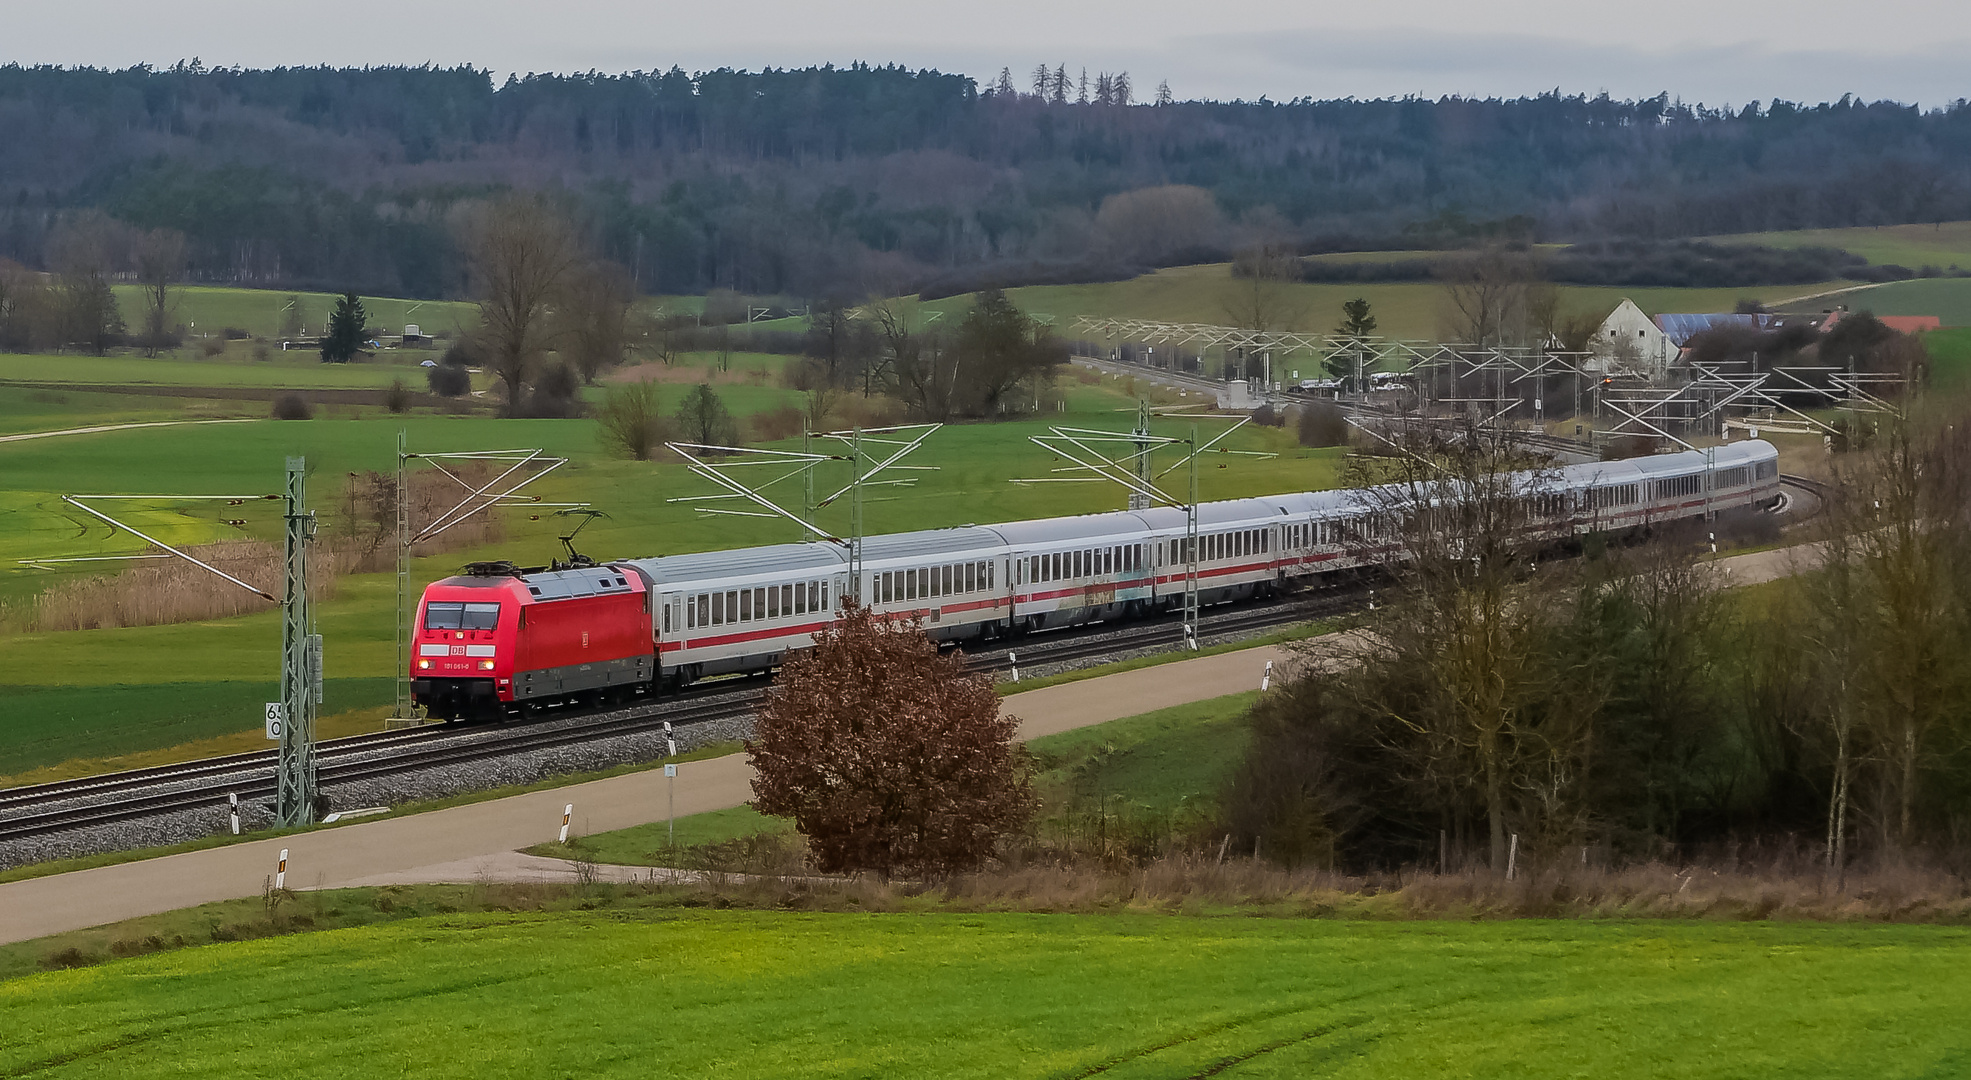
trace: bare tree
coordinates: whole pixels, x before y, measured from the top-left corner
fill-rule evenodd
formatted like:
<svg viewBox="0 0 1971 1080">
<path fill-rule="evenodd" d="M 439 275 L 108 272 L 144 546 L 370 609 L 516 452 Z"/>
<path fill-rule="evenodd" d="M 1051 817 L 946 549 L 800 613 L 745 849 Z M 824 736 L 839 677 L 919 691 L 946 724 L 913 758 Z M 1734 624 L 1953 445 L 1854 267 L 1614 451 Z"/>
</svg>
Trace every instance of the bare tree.
<svg viewBox="0 0 1971 1080">
<path fill-rule="evenodd" d="M 512 194 L 482 206 L 467 227 L 464 244 L 477 284 L 481 325 L 479 334 L 488 354 L 488 365 L 505 386 L 507 414 L 518 415 L 526 383 L 543 355 L 556 340 L 549 308 L 581 261 L 581 247 L 571 222 L 541 198 Z"/>
<path fill-rule="evenodd" d="M 1299 262 L 1284 244 L 1261 242 L 1241 251 L 1232 264 L 1233 289 L 1224 299 L 1222 307 L 1232 325 L 1259 334 L 1295 328 L 1307 312 L 1294 287 L 1299 277 Z M 1250 368 L 1253 357 L 1243 355 L 1244 367 Z M 1250 370 L 1241 370 L 1241 377 L 1250 377 Z"/>
<path fill-rule="evenodd" d="M 723 401 L 708 384 L 701 384 L 686 393 L 675 414 L 676 427 L 683 440 L 703 446 L 733 446 L 739 441 L 737 425 Z"/>
<path fill-rule="evenodd" d="M 958 364 L 956 352 L 945 348 L 941 337 L 931 330 L 911 330 L 907 315 L 890 304 L 880 304 L 874 310 L 885 365 L 894 376 L 897 393 L 913 411 L 923 418 L 944 423 L 956 413 Z"/>
<path fill-rule="evenodd" d="M 1535 319 L 1532 304 L 1535 287 L 1541 277 L 1537 262 L 1529 255 L 1497 246 L 1442 262 L 1438 272 L 1444 291 L 1449 335 L 1458 342 L 1481 348 L 1526 342 L 1534 329 Z"/>
<path fill-rule="evenodd" d="M 143 290 L 144 304 L 143 346 L 147 357 L 156 357 L 160 349 L 171 344 L 171 291 L 184 274 L 186 241 L 183 233 L 170 229 L 154 229 L 137 235 L 135 247 L 135 262 L 138 281 Z"/>
<path fill-rule="evenodd" d="M 1358 465 L 1362 505 L 1356 542 L 1371 545 L 1399 544 L 1406 555 L 1401 593 L 1373 619 L 1360 679 L 1351 683 L 1362 707 L 1391 721 L 1418 773 L 1454 804 L 1469 795 L 1483 813 L 1492 870 L 1505 871 L 1509 821 L 1517 806 L 1549 823 L 1567 812 L 1586 734 L 1581 725 L 1593 712 L 1578 699 L 1598 692 L 1592 679 L 1557 670 L 1549 646 L 1560 607 L 1539 594 L 1528 562 L 1545 474 L 1543 460 L 1504 434 L 1467 429 L 1453 438 L 1410 436 L 1401 454 Z"/>
<path fill-rule="evenodd" d="M 1216 244 L 1223 236 L 1224 222 L 1214 196 L 1204 188 L 1188 185 L 1164 185 L 1118 193 L 1104 199 L 1096 215 L 1096 226 L 1108 251 L 1115 257 L 1149 262 Z"/>
<path fill-rule="evenodd" d="M 1961 657 L 1971 640 L 1971 523 L 1966 520 L 1967 499 L 1971 499 L 1971 447 L 1956 424 L 1946 426 L 1901 419 L 1889 421 L 1873 446 L 1838 466 L 1825 506 L 1827 535 L 1820 549 L 1824 582 L 1816 592 L 1827 659 L 1854 683 L 1841 730 L 1862 735 L 1874 763 L 1878 804 L 1873 808 L 1884 848 L 1910 848 L 1916 839 L 1918 805 L 1926 773 L 1946 755 L 1938 737 L 1958 726 L 1970 687 Z M 1837 785 L 1845 797 L 1847 780 L 1837 775 Z"/>
<path fill-rule="evenodd" d="M 600 440 L 610 453 L 635 460 L 649 460 L 670 436 L 671 426 L 661 410 L 661 389 L 657 383 L 648 380 L 611 389 L 597 416 Z"/>
<path fill-rule="evenodd" d="M 600 372 L 622 362 L 630 333 L 630 307 L 633 297 L 628 273 L 620 266 L 608 261 L 572 266 L 556 303 L 557 339 L 563 354 L 571 361 L 586 383 L 593 384 Z"/>
<path fill-rule="evenodd" d="M 100 356 L 126 327 L 109 282 L 129 261 L 130 229 L 98 211 L 86 211 L 61 225 L 49 238 L 49 260 L 56 273 L 55 305 L 60 344 L 81 344 Z"/>
</svg>

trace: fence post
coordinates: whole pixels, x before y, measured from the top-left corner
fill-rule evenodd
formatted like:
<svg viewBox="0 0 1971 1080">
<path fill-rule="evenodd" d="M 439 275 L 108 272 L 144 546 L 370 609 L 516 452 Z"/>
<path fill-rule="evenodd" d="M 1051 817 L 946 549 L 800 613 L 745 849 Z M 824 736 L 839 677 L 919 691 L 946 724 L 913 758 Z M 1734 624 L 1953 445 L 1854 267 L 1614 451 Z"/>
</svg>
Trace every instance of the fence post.
<svg viewBox="0 0 1971 1080">
<path fill-rule="evenodd" d="M 1516 858 L 1518 843 L 1518 834 L 1511 834 L 1507 872 L 1506 876 L 1508 881 L 1514 880 L 1516 876 Z"/>
</svg>

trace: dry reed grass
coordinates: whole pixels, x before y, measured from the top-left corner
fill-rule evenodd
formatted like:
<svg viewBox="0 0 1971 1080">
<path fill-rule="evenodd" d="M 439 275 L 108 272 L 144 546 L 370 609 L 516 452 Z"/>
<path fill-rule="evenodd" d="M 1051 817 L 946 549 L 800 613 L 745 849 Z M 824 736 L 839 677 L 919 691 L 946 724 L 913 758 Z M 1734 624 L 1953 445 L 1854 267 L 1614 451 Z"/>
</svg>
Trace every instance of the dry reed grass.
<svg viewBox="0 0 1971 1080">
<path fill-rule="evenodd" d="M 7 613 L 0 626 L 23 624 L 30 630 L 48 632 L 175 624 L 231 617 L 270 610 L 276 605 L 179 558 L 145 559 L 117 573 L 71 579 L 53 585 L 36 596 L 29 613 Z M 310 596 L 319 601 L 334 597 L 339 580 L 348 574 L 378 572 L 394 567 L 395 479 L 380 473 L 352 474 L 336 518 L 310 551 Z M 182 550 L 211 566 L 275 595 L 281 591 L 284 558 L 281 545 L 266 540 L 238 539 L 191 546 Z M 457 503 L 466 492 L 456 481 L 433 471 L 410 474 L 409 493 L 412 531 L 420 530 Z M 429 555 L 495 543 L 506 535 L 498 511 L 487 509 L 415 547 L 414 554 Z M 477 486 L 492 478 L 492 466 L 469 462 L 465 468 L 452 468 L 459 478 Z M 161 549 L 151 548 L 144 554 L 161 555 Z"/>
<path fill-rule="evenodd" d="M 169 557 L 148 559 L 113 575 L 64 581 L 44 590 L 35 599 L 33 629 L 40 631 L 67 631 L 170 624 L 228 617 L 270 610 L 275 604 L 183 560 Z M 245 582 L 278 595 L 283 572 L 283 553 L 274 543 L 258 540 L 231 540 L 187 547 L 186 553 Z M 322 552 L 315 553 L 312 593 L 319 599 L 332 595 L 338 560 L 332 552 L 323 566 Z M 165 554 L 154 547 L 145 554 Z"/>
<path fill-rule="evenodd" d="M 700 849 L 679 863 L 704 875 L 692 888 L 730 905 L 873 911 L 917 910 L 928 903 L 955 910 L 1065 913 L 1131 910 L 1202 914 L 1228 912 L 1273 916 L 1396 919 L 1631 918 L 1971 924 L 1971 882 L 1944 870 L 1913 865 L 1888 865 L 1850 874 L 1839 887 L 1830 887 L 1817 871 L 1780 862 L 1762 869 L 1715 869 L 1652 863 L 1617 869 L 1571 866 L 1531 870 L 1510 881 L 1484 872 L 1351 875 L 1312 869 L 1285 869 L 1250 857 L 1219 861 L 1212 853 L 1167 856 L 1130 869 L 1093 862 L 1013 865 L 936 882 L 882 881 L 873 877 L 826 878 L 803 869 L 788 851 L 722 846 L 723 850 Z"/>
</svg>

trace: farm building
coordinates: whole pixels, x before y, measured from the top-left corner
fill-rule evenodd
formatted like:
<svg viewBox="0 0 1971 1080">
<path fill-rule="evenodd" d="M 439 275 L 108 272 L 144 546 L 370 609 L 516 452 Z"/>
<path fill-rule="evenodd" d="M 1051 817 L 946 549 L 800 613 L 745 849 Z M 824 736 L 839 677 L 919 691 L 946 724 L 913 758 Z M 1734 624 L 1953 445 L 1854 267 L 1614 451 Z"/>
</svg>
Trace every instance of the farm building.
<svg viewBox="0 0 1971 1080">
<path fill-rule="evenodd" d="M 1678 345 L 1672 343 L 1657 324 L 1629 299 L 1625 298 L 1603 321 L 1597 329 L 1592 347 L 1594 358 L 1589 369 L 1604 372 L 1627 372 L 1641 375 L 1652 381 L 1661 381 L 1678 352 Z"/>
</svg>

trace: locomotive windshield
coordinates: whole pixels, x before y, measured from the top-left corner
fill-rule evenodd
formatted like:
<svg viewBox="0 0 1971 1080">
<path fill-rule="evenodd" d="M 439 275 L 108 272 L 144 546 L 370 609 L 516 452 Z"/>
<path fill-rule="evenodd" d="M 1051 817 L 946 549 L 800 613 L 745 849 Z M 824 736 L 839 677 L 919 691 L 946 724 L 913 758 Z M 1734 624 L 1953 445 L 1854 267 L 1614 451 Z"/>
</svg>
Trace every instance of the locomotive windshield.
<svg viewBox="0 0 1971 1080">
<path fill-rule="evenodd" d="M 491 630 L 497 627 L 500 605 L 496 603 L 475 603 L 433 602 L 426 605 L 425 628 L 432 630 Z"/>
</svg>

